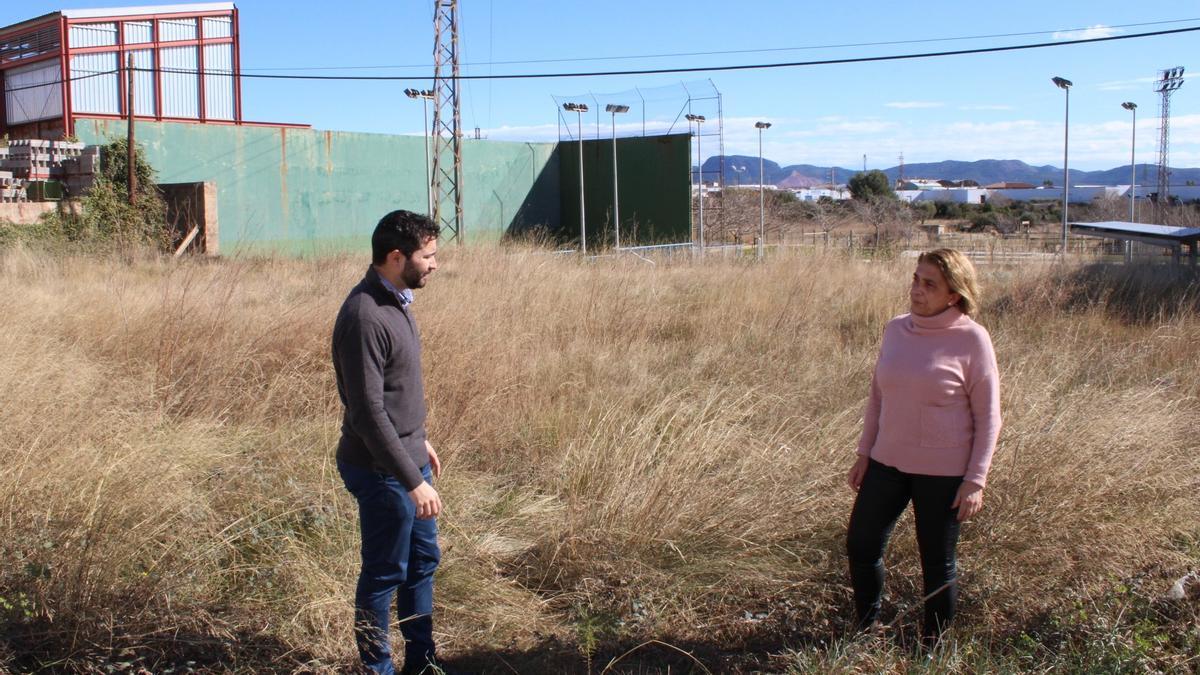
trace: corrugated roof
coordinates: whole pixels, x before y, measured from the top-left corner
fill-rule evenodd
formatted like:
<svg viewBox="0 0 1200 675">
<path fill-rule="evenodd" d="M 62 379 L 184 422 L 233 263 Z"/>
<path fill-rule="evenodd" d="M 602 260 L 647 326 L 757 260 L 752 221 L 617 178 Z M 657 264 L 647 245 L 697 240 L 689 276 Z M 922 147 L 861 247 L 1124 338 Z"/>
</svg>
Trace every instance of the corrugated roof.
<svg viewBox="0 0 1200 675">
<path fill-rule="evenodd" d="M 158 14 L 186 14 L 233 11 L 236 5 L 232 2 L 214 2 L 184 4 L 143 6 L 116 8 L 70 9 L 51 12 L 12 24 L 0 27 L 0 34 L 7 34 L 22 31 L 31 26 L 43 23 L 50 19 L 61 15 L 71 19 L 101 18 Z"/>
<path fill-rule="evenodd" d="M 1157 245 L 1175 245 L 1183 243 L 1191 243 L 1200 240 L 1200 228 L 1188 228 L 1118 221 L 1086 222 L 1076 222 L 1070 223 L 1072 230 L 1112 239 L 1130 239 Z"/>
<path fill-rule="evenodd" d="M 214 2 L 210 3 L 199 3 L 109 8 L 77 9 L 65 9 L 59 11 L 63 16 L 74 19 L 79 18 L 99 18 L 157 14 L 188 14 L 204 12 L 232 11 L 236 8 L 233 2 Z"/>
</svg>

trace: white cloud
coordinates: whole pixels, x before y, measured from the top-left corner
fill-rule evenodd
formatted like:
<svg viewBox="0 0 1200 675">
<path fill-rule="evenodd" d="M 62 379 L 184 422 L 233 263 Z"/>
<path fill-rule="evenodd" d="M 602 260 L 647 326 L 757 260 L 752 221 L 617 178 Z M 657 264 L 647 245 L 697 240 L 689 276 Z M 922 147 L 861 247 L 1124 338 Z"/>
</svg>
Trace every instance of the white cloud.
<svg viewBox="0 0 1200 675">
<path fill-rule="evenodd" d="M 945 105 L 941 102 L 923 101 L 899 101 L 884 103 L 885 107 L 899 109 L 915 109 L 938 108 Z"/>
<path fill-rule="evenodd" d="M 1121 31 L 1112 27 L 1101 24 L 1097 24 L 1080 30 L 1068 31 L 1058 31 L 1053 34 L 1053 40 L 1072 40 L 1091 39 L 1109 37 L 1120 33 Z"/>
<path fill-rule="evenodd" d="M 900 126 L 895 122 L 873 119 L 854 121 L 848 120 L 832 124 L 828 124 L 817 128 L 813 133 L 823 135 L 839 133 L 844 134 L 871 135 L 890 132 Z"/>
<path fill-rule="evenodd" d="M 1103 82 L 1097 85 L 1096 89 L 1102 91 L 1116 91 L 1145 90 L 1149 89 L 1148 85 L 1153 82 L 1156 78 L 1150 77 L 1143 77 L 1134 79 Z"/>
<path fill-rule="evenodd" d="M 1010 111 L 1015 109 L 1014 106 L 1002 104 L 970 104 L 968 105 L 963 105 L 958 107 L 959 110 L 970 111 Z"/>
<path fill-rule="evenodd" d="M 482 130 L 483 135 L 492 140 L 506 140 L 540 142 L 557 141 L 559 133 L 559 125 L 543 124 L 541 125 L 515 126 L 504 126 Z M 567 138 L 568 134 L 565 130 L 562 137 Z"/>
</svg>

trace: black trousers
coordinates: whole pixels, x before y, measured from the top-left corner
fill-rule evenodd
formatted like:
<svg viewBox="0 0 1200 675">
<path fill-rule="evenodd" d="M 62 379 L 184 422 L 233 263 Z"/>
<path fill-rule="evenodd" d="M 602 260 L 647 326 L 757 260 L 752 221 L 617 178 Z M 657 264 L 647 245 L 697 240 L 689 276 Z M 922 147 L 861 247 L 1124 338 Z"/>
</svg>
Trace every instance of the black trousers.
<svg viewBox="0 0 1200 675">
<path fill-rule="evenodd" d="M 923 571 L 924 594 L 930 597 L 925 601 L 922 637 L 935 640 L 948 626 L 953 618 L 957 596 L 955 550 L 960 528 L 956 509 L 951 508 L 963 477 L 931 476 L 905 473 L 871 459 L 853 507 L 848 530 L 847 549 L 859 631 L 870 627 L 878 618 L 885 576 L 883 554 L 896 522 L 911 499 L 913 504 L 917 539 Z"/>
</svg>

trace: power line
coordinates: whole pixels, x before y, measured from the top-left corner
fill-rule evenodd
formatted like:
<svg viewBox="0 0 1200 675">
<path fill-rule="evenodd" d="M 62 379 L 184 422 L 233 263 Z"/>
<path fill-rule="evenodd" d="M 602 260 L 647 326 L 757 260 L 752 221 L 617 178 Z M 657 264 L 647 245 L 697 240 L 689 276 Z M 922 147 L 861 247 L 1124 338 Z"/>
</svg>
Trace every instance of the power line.
<svg viewBox="0 0 1200 675">
<path fill-rule="evenodd" d="M 612 56 L 496 61 L 489 60 L 483 63 L 463 63 L 462 67 L 477 66 L 514 65 L 603 61 L 706 56 L 720 56 L 742 54 L 773 53 L 830 49 L 916 44 L 1044 35 L 1079 33 L 1092 29 L 1090 27 L 1079 28 L 990 34 L 902 40 L 770 48 L 645 54 Z M 281 71 L 364 70 L 418 68 L 431 68 L 431 63 L 419 64 L 356 66 L 333 66 L 291 67 L 242 69 L 243 72 Z M 1105 28 L 1117 29 L 1193 22 L 1200 21 L 1200 17 L 1114 25 Z"/>
<path fill-rule="evenodd" d="M 16 92 L 63 84 L 65 82 L 75 82 L 103 76 L 112 75 L 121 72 L 120 70 L 98 72 L 74 77 L 64 80 L 60 79 L 33 85 L 27 85 L 19 87 L 5 88 L 4 93 Z"/>
<path fill-rule="evenodd" d="M 484 75 L 459 75 L 457 80 L 506 80 L 598 77 L 759 70 L 894 61 L 1006 52 L 1135 39 L 1187 33 L 1200 31 L 1200 26 L 1124 35 L 1005 46 L 878 56 L 776 63 L 605 71 Z M 237 77 L 251 79 L 329 81 L 401 81 L 418 82 L 432 80 L 429 77 L 395 76 L 251 74 L 240 73 Z M 199 75 L 197 70 L 153 68 L 134 68 L 134 72 L 154 72 Z M 61 84 L 63 80 L 10 89 L 9 92 Z M 66 80 L 71 81 L 122 72 L 114 70 Z M 233 77 L 233 73 L 214 73 L 209 71 L 204 74 Z"/>
</svg>

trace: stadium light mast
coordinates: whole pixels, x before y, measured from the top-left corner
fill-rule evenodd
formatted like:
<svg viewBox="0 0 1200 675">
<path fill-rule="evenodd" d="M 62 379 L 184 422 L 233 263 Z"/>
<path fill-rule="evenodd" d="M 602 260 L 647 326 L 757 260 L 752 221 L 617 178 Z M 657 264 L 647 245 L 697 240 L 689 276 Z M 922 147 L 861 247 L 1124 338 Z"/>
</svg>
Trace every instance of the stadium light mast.
<svg viewBox="0 0 1200 675">
<path fill-rule="evenodd" d="M 1170 188 L 1169 145 L 1170 99 L 1172 93 L 1180 88 L 1184 82 L 1184 68 L 1180 66 L 1160 71 L 1160 77 L 1155 83 L 1155 91 L 1160 94 L 1160 134 L 1157 179 L 1157 197 L 1156 204 L 1159 210 L 1160 217 L 1157 221 L 1162 222 L 1162 214 L 1161 207 L 1169 203 L 1169 192 Z"/>
<path fill-rule="evenodd" d="M 1064 132 L 1064 173 L 1062 217 L 1062 254 L 1065 258 L 1067 252 L 1068 234 L 1069 173 L 1068 165 L 1069 117 L 1069 91 L 1074 84 L 1069 80 L 1057 76 L 1052 78 L 1052 82 L 1065 92 Z"/>
<path fill-rule="evenodd" d="M 758 129 L 759 143 L 759 150 L 760 170 L 759 174 L 760 200 L 760 228 L 757 251 L 757 256 L 760 260 L 764 257 L 765 237 L 765 182 L 763 172 L 764 163 L 763 158 L 763 147 L 762 143 L 763 131 L 772 126 L 770 122 L 757 121 L 754 126 Z"/>
<path fill-rule="evenodd" d="M 1138 107 L 1136 103 L 1127 101 L 1121 104 L 1124 109 L 1131 111 L 1132 115 L 1131 136 L 1131 174 L 1130 197 L 1130 223 L 1136 222 L 1135 200 L 1136 196 L 1136 111 Z M 1131 262 L 1132 254 L 1132 240 L 1125 240 L 1125 263 Z"/>
<path fill-rule="evenodd" d="M 432 185 L 432 175 L 430 169 L 430 159 L 429 136 L 430 131 L 428 119 L 428 104 L 434 97 L 434 92 L 430 90 L 421 90 L 413 88 L 408 88 L 404 90 L 406 96 L 412 99 L 421 99 L 424 113 L 424 129 L 425 171 L 425 180 L 427 196 L 427 209 L 426 216 L 433 218 Z"/>
<path fill-rule="evenodd" d="M 614 218 L 615 248 L 619 251 L 621 247 L 620 236 L 619 195 L 617 151 L 615 120 L 615 115 L 629 112 L 629 106 L 620 104 L 606 104 L 606 111 L 611 113 L 612 123 L 612 139 L 614 206 Z"/>
<path fill-rule="evenodd" d="M 1131 111 L 1132 115 L 1131 136 L 1131 180 L 1130 203 L 1130 221 L 1135 223 L 1136 169 L 1135 159 L 1136 147 L 1136 111 L 1138 107 L 1136 103 L 1127 101 L 1121 104 L 1124 109 Z"/>
<path fill-rule="evenodd" d="M 588 112 L 588 105 L 581 103 L 566 102 L 562 105 L 565 110 L 577 113 L 577 129 L 579 148 L 579 186 L 580 194 L 579 198 L 581 239 L 581 251 L 585 256 L 587 252 L 586 233 L 586 222 L 584 187 L 584 172 L 582 134 L 582 113 Z"/>
<path fill-rule="evenodd" d="M 697 131 L 697 148 L 699 187 L 698 193 L 699 235 L 699 242 L 701 253 L 705 248 L 704 213 L 703 209 L 704 199 L 703 163 L 700 145 L 701 139 L 701 125 L 706 119 L 703 115 L 689 114 L 684 117 L 690 122 L 695 122 Z"/>
</svg>

